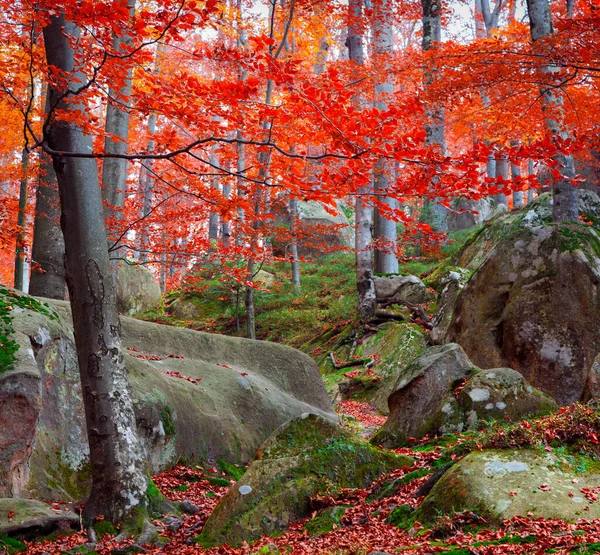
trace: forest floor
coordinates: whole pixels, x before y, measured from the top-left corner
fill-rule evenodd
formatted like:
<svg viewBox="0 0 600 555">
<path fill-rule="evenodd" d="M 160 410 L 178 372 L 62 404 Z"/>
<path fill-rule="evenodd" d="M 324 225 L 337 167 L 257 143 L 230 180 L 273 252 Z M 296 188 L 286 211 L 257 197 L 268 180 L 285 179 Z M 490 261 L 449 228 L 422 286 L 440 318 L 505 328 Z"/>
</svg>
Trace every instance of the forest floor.
<svg viewBox="0 0 600 555">
<path fill-rule="evenodd" d="M 170 531 L 162 520 L 154 521 L 166 545 L 159 547 L 143 546 L 141 553 L 232 555 L 316 554 L 335 555 L 365 555 L 377 550 L 392 554 L 419 555 L 442 553 L 457 555 L 537 554 L 585 554 L 600 553 L 600 521 L 582 520 L 575 525 L 558 520 L 544 520 L 525 515 L 504 521 L 500 527 L 491 527 L 485 519 L 470 511 L 443 518 L 432 528 L 425 529 L 409 516 L 425 497 L 417 497 L 418 491 L 438 467 L 467 450 L 492 445 L 500 439 L 505 444 L 507 436 L 518 442 L 520 437 L 538 442 L 550 430 L 570 440 L 580 435 L 590 409 L 576 405 L 555 415 L 544 417 L 533 423 L 517 423 L 510 426 L 498 425 L 485 432 L 443 437 L 434 441 L 424 440 L 410 447 L 395 451 L 414 457 L 416 464 L 411 468 L 398 470 L 381 478 L 367 490 L 348 490 L 335 497 L 324 496 L 314 500 L 314 512 L 311 518 L 293 524 L 288 532 L 276 538 L 264 537 L 249 546 L 238 548 L 222 547 L 205 549 L 195 544 L 194 539 L 218 501 L 234 483 L 244 469 L 238 468 L 229 473 L 218 469 L 179 465 L 154 477 L 154 481 L 166 497 L 174 501 L 190 500 L 201 509 L 196 515 L 186 515 L 178 531 Z M 45 541 L 23 544 L 14 543 L 12 548 L 5 546 L 8 553 L 23 551 L 36 555 L 66 553 L 97 553 L 101 555 L 125 553 L 133 541 L 116 542 L 114 535 L 106 533 L 92 551 L 82 550 L 88 538 L 84 532 L 72 532 Z M 336 407 L 344 425 L 359 431 L 381 424 L 382 416 L 366 404 L 351 401 L 341 403 Z M 329 530 L 312 525 L 318 510 L 338 505 L 349 506 L 338 524 L 330 524 Z M 393 481 L 395 486 L 391 489 L 385 487 Z"/>
</svg>

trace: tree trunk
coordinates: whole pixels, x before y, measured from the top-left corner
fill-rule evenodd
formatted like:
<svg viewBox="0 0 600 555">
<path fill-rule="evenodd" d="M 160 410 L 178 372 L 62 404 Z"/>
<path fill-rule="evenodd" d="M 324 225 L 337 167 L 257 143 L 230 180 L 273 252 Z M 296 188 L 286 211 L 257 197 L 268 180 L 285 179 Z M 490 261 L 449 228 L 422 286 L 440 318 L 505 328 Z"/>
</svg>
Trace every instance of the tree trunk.
<svg viewBox="0 0 600 555">
<path fill-rule="evenodd" d="M 534 199 L 534 188 L 529 185 L 527 195 L 528 204 L 531 203 Z M 534 173 L 534 163 L 532 159 L 528 159 L 528 177 L 532 176 Z"/>
<path fill-rule="evenodd" d="M 144 219 L 141 226 L 139 245 L 139 253 L 141 262 L 146 263 L 148 259 L 149 242 L 148 223 L 145 218 L 150 215 L 154 187 L 153 160 L 145 160 L 140 170 L 140 184 L 142 189 L 143 203 L 142 211 L 141 215 Z M 148 120 L 148 128 L 149 138 L 147 146 L 147 152 L 150 153 L 154 152 L 155 146 L 155 142 L 153 136 L 156 130 L 157 117 L 155 113 L 150 113 Z"/>
<path fill-rule="evenodd" d="M 127 69 L 123 85 L 119 90 L 110 86 L 106 114 L 105 129 L 107 134 L 104 147 L 106 153 L 117 154 L 125 154 L 128 145 L 130 96 L 132 87 L 132 65 L 126 61 Z M 102 174 L 102 192 L 106 219 L 114 217 L 117 222 L 122 221 L 127 181 L 127 160 L 118 158 L 106 158 L 103 163 Z M 113 36 L 112 48 L 115 53 L 122 55 L 127 53 L 133 42 L 130 33 L 126 32 L 121 36 Z M 118 0 L 128 7 L 132 18 L 135 10 L 135 0 Z"/>
<path fill-rule="evenodd" d="M 552 157 L 557 163 L 557 168 L 561 175 L 561 179 L 552 178 L 553 216 L 553 221 L 557 223 L 571 221 L 578 221 L 578 194 L 577 190 L 570 181 L 575 175 L 573 157 L 563 153 L 558 149 L 558 153 Z M 550 63 L 540 68 L 540 73 L 544 82 L 540 87 L 540 95 L 542 99 L 542 108 L 545 118 L 546 127 L 553 138 L 568 139 L 569 135 L 565 121 L 562 90 L 557 86 L 560 82 L 560 67 Z M 553 33 L 552 17 L 548 0 L 527 0 L 527 4 L 530 22 L 530 31 L 535 53 L 543 58 L 549 54 L 546 50 L 543 39 L 550 37 Z"/>
<path fill-rule="evenodd" d="M 218 244 L 219 226 L 219 216 L 218 212 L 211 210 L 209 213 L 209 224 L 208 228 L 209 250 L 215 250 Z M 219 161 L 217 155 L 217 146 L 213 145 L 210 152 L 210 162 L 214 168 L 219 166 Z M 212 188 L 218 191 L 219 189 L 219 177 L 214 177 L 211 181 Z"/>
<path fill-rule="evenodd" d="M 516 164 L 511 160 L 510 166 L 511 170 L 511 177 L 514 184 L 518 183 L 521 176 L 521 168 L 519 164 Z M 512 195 L 513 199 L 513 208 L 521 208 L 524 203 L 524 196 L 522 191 L 513 191 Z M 514 147 L 518 146 L 518 141 L 511 141 L 511 146 Z"/>
<path fill-rule="evenodd" d="M 362 322 L 366 323 L 374 317 L 376 310 L 376 301 L 372 255 L 372 208 L 369 202 L 368 196 L 371 192 L 369 186 L 357 188 L 356 208 L 355 213 L 356 229 L 355 240 L 358 304 L 358 312 Z M 349 0 L 349 8 L 350 22 L 346 44 L 348 51 L 349 59 L 353 61 L 359 66 L 363 66 L 365 62 L 364 55 L 362 23 L 363 25 L 363 7 L 362 0 Z"/>
<path fill-rule="evenodd" d="M 20 290 L 24 290 L 25 257 L 26 253 L 25 249 L 26 235 L 26 218 L 28 190 L 28 180 L 29 156 L 27 150 L 23 149 L 21 156 L 21 177 L 20 182 L 19 205 L 17 220 L 14 277 L 14 288 Z"/>
<path fill-rule="evenodd" d="M 440 0 L 422 0 L 423 27 L 422 50 L 426 52 L 432 49 L 441 42 L 441 11 Z M 437 146 L 441 155 L 446 153 L 445 136 L 444 107 L 430 100 L 425 107 L 425 114 L 426 122 L 425 127 L 426 137 L 425 141 L 426 145 Z M 426 208 L 430 218 L 432 227 L 438 231 L 448 231 L 447 210 L 441 203 L 436 200 L 427 203 Z M 432 67 L 425 67 L 424 86 L 426 90 L 436 79 L 436 70 Z M 438 179 L 432 178 L 432 187 L 436 185 Z"/>
<path fill-rule="evenodd" d="M 40 167 L 38 180 L 32 249 L 32 261 L 40 268 L 32 270 L 31 274 L 29 291 L 31 295 L 64 300 L 66 287 L 64 266 L 65 248 L 63 235 L 60 225 L 60 201 L 57 181 L 51 158 L 43 151 L 40 154 Z"/>
<path fill-rule="evenodd" d="M 56 154 L 53 158 L 59 189 L 61 208 L 61 225 L 65 239 L 66 273 L 70 297 L 90 451 L 92 490 L 83 512 L 84 520 L 89 524 L 99 515 L 112 522 L 118 522 L 145 511 L 148 480 L 144 454 L 137 436 L 135 415 L 122 352 L 114 286 L 111 274 L 96 160 L 89 158 L 75 158 Z M 60 15 L 51 17 L 50 24 L 43 29 L 47 63 L 69 76 L 69 88 L 74 91 L 86 82 L 86 77 L 75 65 L 76 54 L 70 42 L 71 37 L 79 39 L 80 29 Z M 44 140 L 54 152 L 89 153 L 93 151 L 92 138 L 75 122 L 51 121 Z M 76 93 L 65 103 L 59 90 L 49 88 L 50 103 L 66 113 L 90 114 L 90 108 L 77 98 Z"/>
<path fill-rule="evenodd" d="M 398 261 L 396 255 L 396 222 L 383 215 L 377 207 L 374 212 L 374 234 L 379 246 L 375 251 L 374 272 L 379 273 L 398 273 Z M 374 57 L 376 61 L 382 60 L 378 67 L 384 67 L 388 73 L 391 69 L 391 59 L 393 55 L 393 17 L 390 0 L 375 0 L 374 7 L 374 22 L 373 33 Z M 381 156 L 376 162 L 374 168 L 374 188 L 379 200 L 393 210 L 396 206 L 395 199 L 388 197 L 388 191 L 394 178 L 394 163 Z M 394 86 L 389 73 L 385 81 L 376 85 L 374 95 L 376 108 L 381 111 L 387 111 L 389 102 L 393 99 Z"/>
<path fill-rule="evenodd" d="M 506 182 L 509 178 L 509 162 L 508 155 L 502 154 L 496 161 L 496 176 L 502 178 Z M 508 199 L 507 195 L 503 192 L 499 192 L 493 196 L 494 200 L 496 201 L 497 205 L 501 205 L 508 206 Z M 503 184 L 501 189 L 505 190 L 507 185 Z"/>
<path fill-rule="evenodd" d="M 291 229 L 290 229 L 292 238 L 290 248 L 292 275 L 292 285 L 294 294 L 298 295 L 301 291 L 300 270 L 300 263 L 298 253 L 298 245 L 297 234 L 299 216 L 298 213 L 298 202 L 297 198 L 293 197 L 289 201 L 289 208 L 291 219 Z"/>
</svg>

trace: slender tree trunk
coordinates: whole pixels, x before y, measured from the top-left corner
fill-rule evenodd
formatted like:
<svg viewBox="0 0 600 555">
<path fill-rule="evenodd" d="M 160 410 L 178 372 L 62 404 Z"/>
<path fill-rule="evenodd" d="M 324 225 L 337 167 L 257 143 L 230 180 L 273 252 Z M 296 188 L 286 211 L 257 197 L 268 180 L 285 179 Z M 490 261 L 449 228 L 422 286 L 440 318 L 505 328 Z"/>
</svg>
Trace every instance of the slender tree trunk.
<svg viewBox="0 0 600 555">
<path fill-rule="evenodd" d="M 255 311 L 254 298 L 254 290 L 251 286 L 246 286 L 245 291 L 246 324 L 247 336 L 248 339 L 256 339 Z M 248 281 L 253 281 L 254 275 L 254 259 L 249 259 L 247 267 L 248 277 Z"/>
<path fill-rule="evenodd" d="M 374 280 L 372 253 L 372 233 L 371 229 L 373 216 L 373 211 L 368 198 L 371 193 L 370 186 L 364 186 L 357 189 L 356 207 L 355 212 L 356 230 L 355 239 L 358 304 L 358 312 L 361 320 L 364 324 L 374 317 L 377 308 Z M 350 23 L 346 43 L 349 59 L 355 62 L 361 68 L 365 63 L 363 40 L 363 5 L 362 0 L 349 0 L 349 7 Z"/>
<path fill-rule="evenodd" d="M 530 186 L 528 188 L 527 196 L 528 204 L 532 202 L 534 199 L 534 188 Z M 528 159 L 528 175 L 529 177 L 533 175 L 534 175 L 534 163 L 532 159 Z"/>
<path fill-rule="evenodd" d="M 509 178 L 509 162 L 508 155 L 502 154 L 496 161 L 496 175 L 501 178 L 506 182 Z M 508 197 L 504 192 L 500 192 L 494 195 L 494 199 L 498 205 L 503 205 L 508 206 Z M 506 186 L 503 183 L 502 190 L 506 190 Z"/>
<path fill-rule="evenodd" d="M 51 158 L 43 151 L 40 154 L 40 166 L 36 196 L 36 203 L 32 249 L 32 261 L 40 268 L 32 270 L 31 274 L 29 291 L 31 295 L 64 300 L 66 287 L 64 266 L 65 248 L 63 235 L 60 225 L 60 201 L 57 181 Z"/>
<path fill-rule="evenodd" d="M 99 515 L 112 522 L 120 522 L 137 513 L 145 511 L 148 480 L 146 463 L 141 445 L 137 436 L 135 415 L 122 352 L 115 294 L 107 248 L 107 241 L 96 160 L 88 158 L 76 158 L 55 154 L 53 158 L 59 189 L 61 205 L 61 225 L 65 239 L 66 273 L 70 297 L 90 451 L 92 490 L 83 512 L 84 520 L 89 524 Z M 73 92 L 86 83 L 86 77 L 75 65 L 76 54 L 70 39 L 79 40 L 80 29 L 60 15 L 52 17 L 43 31 L 47 63 L 69 76 L 69 87 Z M 93 151 L 92 139 L 76 122 L 54 121 L 50 123 L 44 140 L 54 152 L 89 153 Z M 61 91 L 49 88 L 50 103 L 66 113 L 90 114 L 89 107 L 74 94 L 67 104 L 62 98 Z"/>
<path fill-rule="evenodd" d="M 520 181 L 521 173 L 521 168 L 519 164 L 515 164 L 512 160 L 510 164 L 511 172 L 511 176 L 513 183 L 517 183 Z M 524 203 L 524 196 L 522 191 L 513 191 L 512 195 L 513 199 L 513 208 L 521 208 Z M 518 146 L 518 141 L 514 140 L 511 142 L 511 146 L 514 147 Z"/>
<path fill-rule="evenodd" d="M 142 190 L 143 202 L 141 215 L 144 219 L 141 226 L 140 235 L 139 246 L 140 261 L 146 263 L 148 259 L 149 242 L 148 223 L 146 219 L 150 215 L 154 189 L 153 160 L 145 160 L 140 170 L 140 183 Z M 155 149 L 155 141 L 153 137 L 156 131 L 157 117 L 155 113 L 150 113 L 148 120 L 148 128 L 149 138 L 147 146 L 147 152 L 152 153 Z"/>
<path fill-rule="evenodd" d="M 424 52 L 434 49 L 441 41 L 441 11 L 440 0 L 421 0 L 423 17 L 423 29 L 422 48 Z M 436 146 L 442 155 L 446 153 L 445 136 L 444 106 L 430 100 L 425 109 L 426 122 L 425 126 L 426 136 L 426 145 Z M 427 208 L 431 219 L 432 227 L 438 231 L 447 231 L 448 227 L 447 218 L 447 210 L 438 200 L 428 203 Z M 424 84 L 425 90 L 437 80 L 435 68 L 429 67 L 425 68 Z M 437 181 L 434 177 L 431 185 L 436 186 Z"/>
<path fill-rule="evenodd" d="M 375 250 L 374 269 L 375 273 L 398 273 L 398 261 L 396 255 L 396 222 L 383 215 L 377 207 L 374 212 L 374 235 L 380 247 Z M 390 71 L 393 52 L 393 18 L 391 0 L 375 0 L 374 7 L 374 33 L 373 42 L 375 59 L 384 61 L 378 65 Z M 382 156 L 376 162 L 374 168 L 374 188 L 380 202 L 384 203 L 392 210 L 396 208 L 396 200 L 387 195 L 394 179 L 394 163 Z M 393 97 L 394 87 L 389 73 L 385 81 L 375 86 L 375 107 L 381 111 L 386 111 Z"/>
<path fill-rule="evenodd" d="M 117 89 L 110 86 L 109 93 L 110 97 L 107 104 L 105 128 L 107 135 L 105 139 L 105 152 L 113 154 L 125 154 L 128 145 L 129 129 L 129 112 L 132 83 L 132 65 L 126 61 L 128 67 L 122 88 Z M 127 183 L 127 160 L 118 158 L 106 158 L 103 163 L 102 172 L 102 192 L 106 218 L 114 217 L 117 223 L 122 220 Z M 114 36 L 112 43 L 112 47 L 115 53 L 122 55 L 128 52 L 133 42 L 131 34 L 126 32 L 121 36 Z M 135 10 L 135 0 L 118 0 L 127 6 L 132 17 Z"/>
<path fill-rule="evenodd" d="M 297 234 L 299 216 L 298 211 L 298 202 L 297 198 L 293 197 L 289 199 L 289 208 L 291 219 L 291 233 L 292 239 L 290 248 L 292 275 L 292 285 L 294 294 L 298 295 L 301 291 L 300 270 L 300 264 L 298 252 L 298 243 Z"/>
<path fill-rule="evenodd" d="M 29 158 L 27 150 L 23 149 L 21 156 L 21 177 L 20 182 L 19 205 L 17 220 L 16 247 L 15 252 L 14 283 L 14 288 L 20 290 L 24 290 L 25 257 L 26 253 L 25 245 L 26 241 L 26 218 L 28 194 L 28 180 Z"/>
<path fill-rule="evenodd" d="M 560 82 L 560 67 L 549 63 L 539 70 L 544 83 L 540 86 L 540 92 L 546 127 L 553 138 L 568 139 L 569 135 L 565 121 L 563 92 L 560 87 L 556 87 Z M 575 175 L 573 157 L 558 150 L 557 154 L 553 156 L 561 175 L 560 179 L 552 178 L 553 216 L 553 222 L 578 221 L 578 194 L 577 190 L 570 181 Z M 544 44 L 544 39 L 550 37 L 553 33 L 552 17 L 548 0 L 527 0 L 530 23 L 530 30 L 534 51 L 543 58 L 549 55 Z"/>
<path fill-rule="evenodd" d="M 217 248 L 219 231 L 219 214 L 212 209 L 209 214 L 209 226 L 208 230 L 209 248 L 211 251 Z M 216 151 L 217 151 L 217 146 L 213 145 L 210 152 L 210 161 L 213 167 L 218 167 L 219 163 Z M 211 184 L 212 188 L 218 191 L 219 189 L 219 177 L 213 177 Z"/>
</svg>

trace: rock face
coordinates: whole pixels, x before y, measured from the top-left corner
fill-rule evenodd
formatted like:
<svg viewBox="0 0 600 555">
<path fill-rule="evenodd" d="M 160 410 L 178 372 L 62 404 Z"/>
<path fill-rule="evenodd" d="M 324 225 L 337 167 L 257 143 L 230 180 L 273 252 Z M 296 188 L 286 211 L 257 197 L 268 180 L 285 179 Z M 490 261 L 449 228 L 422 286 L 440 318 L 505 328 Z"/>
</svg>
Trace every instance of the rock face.
<svg viewBox="0 0 600 555">
<path fill-rule="evenodd" d="M 326 210 L 321 203 L 314 201 L 307 201 L 298 203 L 298 212 L 300 223 L 299 230 L 301 237 L 298 246 L 298 254 L 303 257 L 316 258 L 337 249 L 354 249 L 354 231 L 351 223 L 340 206 L 333 208 L 331 213 Z M 289 256 L 289 238 L 282 237 L 273 241 L 274 251 L 277 256 Z M 291 224 L 291 217 L 286 207 L 276 215 L 275 221 L 280 227 L 289 229 Z"/>
<path fill-rule="evenodd" d="M 122 314 L 132 316 L 137 313 L 153 308 L 161 301 L 161 291 L 159 283 L 149 270 L 139 265 L 134 265 L 125 263 L 121 263 L 118 267 L 116 284 L 117 304 L 118 311 Z"/>
<path fill-rule="evenodd" d="M 426 347 L 426 338 L 422 329 L 417 325 L 411 323 L 387 322 L 376 335 L 366 338 L 356 351 L 356 355 L 366 359 L 376 356 L 379 360 L 372 370 L 372 374 L 360 373 L 355 377 L 337 384 L 339 394 L 342 399 L 352 398 L 367 402 L 384 411 L 388 411 L 388 397 L 394 391 L 399 375 L 406 366 L 421 355 Z"/>
<path fill-rule="evenodd" d="M 265 534 L 274 535 L 283 532 L 291 523 L 311 515 L 310 498 L 320 493 L 334 494 L 344 488 L 364 488 L 380 475 L 393 469 L 413 465 L 412 459 L 373 448 L 333 423 L 315 415 L 293 420 L 276 431 L 259 450 L 256 458 L 242 477 L 220 501 L 210 516 L 197 540 L 203 547 L 218 545 L 226 542 L 233 546 L 239 546 L 244 541 L 250 542 Z"/>
<path fill-rule="evenodd" d="M 257 448 L 279 425 L 300 414 L 312 412 L 337 420 L 314 362 L 307 356 L 293 349 L 274 344 L 213 335 L 139 321 L 123 317 L 121 321 L 123 341 L 133 394 L 138 427 L 152 472 L 160 471 L 182 457 L 189 460 L 242 463 L 252 459 Z M 19 345 L 18 360 L 14 368 L 0 373 L 0 397 L 3 409 L 0 415 L 0 497 L 34 496 L 47 500 L 83 500 L 89 486 L 88 448 L 69 304 L 52 300 L 52 309 L 26 310 L 16 306 L 11 312 L 14 339 Z"/>
<path fill-rule="evenodd" d="M 549 394 L 563 405 L 599 394 L 598 384 L 590 371 L 594 358 L 600 351 L 600 328 L 589 323 L 600 320 L 600 235 L 595 227 L 582 224 L 551 224 L 551 208 L 549 195 L 543 195 L 525 209 L 498 218 L 482 229 L 445 267 L 454 271 L 456 266 L 465 268 L 468 279 L 455 298 L 443 299 L 440 305 L 445 313 L 433 335 L 438 342 L 456 342 L 462 345 L 475 364 L 482 367 L 509 367 L 518 371 L 534 386 Z M 590 221 L 600 221 L 600 201 L 593 192 L 580 191 L 580 212 Z"/>
<path fill-rule="evenodd" d="M 386 423 L 372 439 L 372 443 L 390 448 L 402 447 L 410 437 L 421 438 L 427 435 L 438 435 L 479 428 L 489 420 L 509 418 L 515 421 L 527 416 L 557 410 L 556 402 L 548 396 L 531 387 L 519 373 L 506 367 L 481 371 L 474 366 L 459 345 L 449 344 L 442 347 L 434 347 L 427 350 L 424 355 L 406 368 L 389 400 L 390 415 Z"/>
<path fill-rule="evenodd" d="M 46 504 L 39 501 L 28 499 L 0 498 L 0 536 L 6 536 L 24 539 L 30 539 L 37 536 L 46 535 L 58 530 L 63 531 L 79 527 L 79 516 L 70 510 L 54 510 Z M 10 518 L 7 517 L 10 512 L 15 514 Z"/>
<path fill-rule="evenodd" d="M 452 211 L 447 211 L 448 231 L 455 231 L 469 229 L 484 222 L 490 214 L 492 210 L 492 206 L 489 199 L 473 200 L 461 198 L 454 201 L 452 207 Z"/>
<path fill-rule="evenodd" d="M 492 450 L 471 453 L 447 471 L 437 483 L 417 511 L 416 519 L 424 523 L 434 522 L 440 514 L 450 514 L 464 510 L 471 510 L 484 517 L 490 524 L 498 524 L 503 520 L 519 515 L 529 515 L 551 519 L 556 518 L 572 522 L 582 518 L 593 519 L 600 517 L 600 503 L 590 503 L 581 489 L 596 488 L 600 482 L 600 475 L 591 473 L 577 474 L 573 462 L 550 453 L 541 454 L 531 450 Z"/>
<path fill-rule="evenodd" d="M 432 297 L 427 290 L 425 285 L 418 277 L 410 275 L 409 276 L 393 275 L 392 276 L 378 277 L 374 278 L 377 302 L 381 304 L 402 304 L 402 302 L 407 302 L 413 304 L 419 304 L 428 302 Z"/>
</svg>

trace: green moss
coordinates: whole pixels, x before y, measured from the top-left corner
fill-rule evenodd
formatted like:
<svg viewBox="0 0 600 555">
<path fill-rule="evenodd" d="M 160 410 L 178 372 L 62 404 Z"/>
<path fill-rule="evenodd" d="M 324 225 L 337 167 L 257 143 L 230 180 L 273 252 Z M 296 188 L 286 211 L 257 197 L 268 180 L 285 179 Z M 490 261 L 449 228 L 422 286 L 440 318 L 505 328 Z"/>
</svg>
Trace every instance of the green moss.
<svg viewBox="0 0 600 555">
<path fill-rule="evenodd" d="M 386 522 L 406 531 L 410 530 L 413 526 L 415 521 L 415 509 L 409 505 L 400 505 L 393 510 L 389 515 Z"/>
<path fill-rule="evenodd" d="M 11 554 L 19 552 L 23 552 L 27 550 L 27 546 L 22 542 L 18 540 L 4 535 L 0 535 L 0 552 L 5 552 L 10 555 Z"/>
<path fill-rule="evenodd" d="M 308 521 L 303 527 L 309 534 L 312 537 L 318 536 L 330 532 L 339 524 L 349 505 L 339 505 L 332 508 L 331 507 L 319 511 L 315 517 Z"/>
<path fill-rule="evenodd" d="M 238 481 L 242 477 L 246 470 L 245 466 L 241 466 L 225 461 L 226 460 L 219 459 L 217 462 L 217 468 L 222 472 L 224 472 L 235 481 Z M 230 485 L 229 483 L 226 485 Z"/>
<path fill-rule="evenodd" d="M 117 536 L 118 532 L 115 526 L 112 522 L 106 520 L 102 520 L 97 522 L 92 526 L 98 538 L 102 538 L 106 535 Z"/>
<path fill-rule="evenodd" d="M 231 484 L 230 480 L 224 479 L 225 478 L 212 477 L 208 477 L 207 480 L 210 484 L 214 486 L 225 487 L 229 487 Z"/>
<path fill-rule="evenodd" d="M 176 429 L 171 408 L 166 404 L 160 411 L 160 418 L 163 425 L 164 431 L 167 437 L 171 437 L 176 435 Z"/>
<path fill-rule="evenodd" d="M 394 479 L 383 483 L 380 490 L 376 493 L 368 498 L 370 501 L 383 499 L 395 495 L 399 489 L 413 481 L 431 473 L 431 470 L 427 468 L 421 468 L 414 471 L 407 473 L 403 477 Z"/>
<path fill-rule="evenodd" d="M 165 504 L 166 500 L 159 489 L 150 477 L 148 477 L 148 484 L 146 492 L 146 502 L 147 510 L 149 514 L 162 514 L 162 508 Z"/>
</svg>

